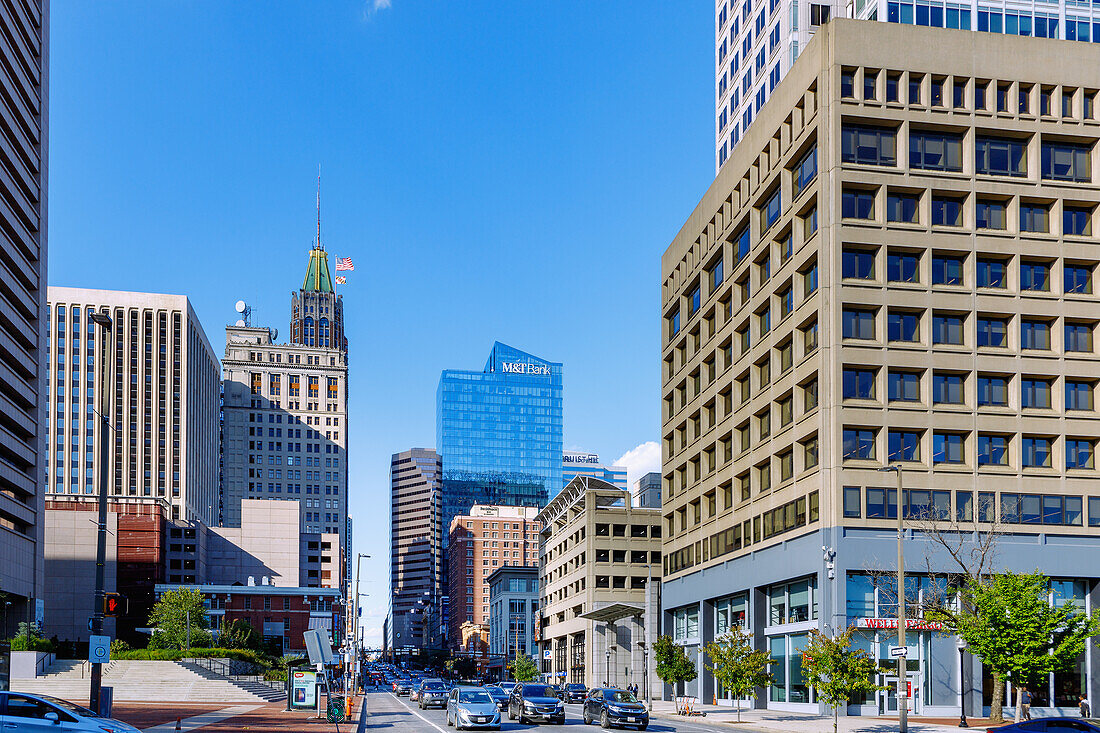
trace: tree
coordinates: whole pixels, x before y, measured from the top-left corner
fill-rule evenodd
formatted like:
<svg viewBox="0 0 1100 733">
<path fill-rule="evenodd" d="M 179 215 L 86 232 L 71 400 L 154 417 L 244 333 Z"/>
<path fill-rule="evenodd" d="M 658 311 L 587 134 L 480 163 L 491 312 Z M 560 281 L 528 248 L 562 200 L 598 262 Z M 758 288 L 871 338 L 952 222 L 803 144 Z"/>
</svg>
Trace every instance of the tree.
<svg viewBox="0 0 1100 733">
<path fill-rule="evenodd" d="M 186 649 L 188 642 L 188 630 L 190 630 L 190 642 L 193 647 L 208 645 L 211 637 L 207 630 L 208 620 L 202 593 L 196 589 L 177 588 L 164 593 L 154 606 L 149 617 L 149 625 L 156 629 L 150 644 L 150 648 L 163 648 Z"/>
<path fill-rule="evenodd" d="M 467 656 L 459 656 L 448 660 L 446 663 L 446 669 L 459 679 L 471 679 L 477 675 L 477 663 L 474 658 Z"/>
<path fill-rule="evenodd" d="M 815 689 L 818 699 L 833 708 L 834 733 L 837 731 L 839 707 L 854 698 L 882 688 L 874 682 L 874 676 L 881 671 L 869 653 L 864 650 L 851 648 L 852 637 L 855 631 L 854 625 L 835 637 L 830 637 L 811 629 L 808 644 L 802 654 L 801 664 L 805 683 Z"/>
<path fill-rule="evenodd" d="M 525 654 L 521 652 L 517 652 L 516 656 L 509 665 L 511 671 L 514 679 L 519 682 L 527 682 L 537 679 L 539 675 L 539 669 L 533 660 Z"/>
<path fill-rule="evenodd" d="M 670 635 L 662 635 L 657 638 L 653 646 L 656 675 L 665 683 L 673 687 L 675 693 L 679 684 L 683 682 L 694 680 L 697 675 L 696 667 L 688 658 L 683 648 L 674 643 Z"/>
<path fill-rule="evenodd" d="M 219 648 L 234 649 L 246 649 L 257 650 L 262 639 L 254 627 L 245 619 L 234 619 L 228 622 L 224 617 L 219 631 L 218 644 Z"/>
<path fill-rule="evenodd" d="M 970 611 L 948 618 L 955 631 L 996 675 L 998 691 L 1003 693 L 1003 683 L 1007 680 L 1018 688 L 1045 684 L 1048 674 L 1069 669 L 1083 652 L 1088 638 L 1100 633 L 1100 616 L 1086 614 L 1071 604 L 1051 605 L 1048 601 L 1049 580 L 1040 573 L 1022 574 L 1007 572 L 993 576 L 988 582 L 969 581 L 961 592 Z M 1022 709 L 1018 694 L 1014 719 L 1018 722 Z"/>
<path fill-rule="evenodd" d="M 768 669 L 771 660 L 769 654 L 765 651 L 754 649 L 751 634 L 736 627 L 721 635 L 716 641 L 706 644 L 705 651 L 713 664 L 708 666 L 715 678 L 730 694 L 732 698 L 739 701 L 751 695 L 755 688 L 772 684 L 773 676 Z M 740 722 L 740 703 L 737 707 L 738 722 Z"/>
</svg>

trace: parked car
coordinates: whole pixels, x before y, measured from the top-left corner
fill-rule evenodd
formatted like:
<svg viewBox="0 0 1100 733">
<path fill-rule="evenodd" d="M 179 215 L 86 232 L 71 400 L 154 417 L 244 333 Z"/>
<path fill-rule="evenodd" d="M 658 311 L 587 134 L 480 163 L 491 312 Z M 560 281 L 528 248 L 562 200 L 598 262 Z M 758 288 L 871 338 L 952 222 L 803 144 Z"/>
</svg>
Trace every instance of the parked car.
<svg viewBox="0 0 1100 733">
<path fill-rule="evenodd" d="M 1100 733 L 1100 719 L 1044 718 L 990 729 L 991 733 L 1032 733 L 1049 731 L 1053 733 Z"/>
<path fill-rule="evenodd" d="M 510 720 L 518 719 L 521 724 L 531 721 L 545 721 L 564 725 L 565 719 L 564 705 L 555 693 L 553 686 L 539 683 L 517 683 L 509 699 L 508 716 Z"/>
<path fill-rule="evenodd" d="M 508 708 L 509 694 L 499 686 L 495 685 L 487 685 L 483 688 L 487 692 L 497 706 L 500 711 L 504 711 Z"/>
<path fill-rule="evenodd" d="M 0 692 L 0 718 L 5 729 L 14 730 L 39 731 L 56 730 L 77 733 L 102 733 L 107 730 L 116 733 L 140 733 L 139 729 L 121 721 L 96 715 L 92 710 L 54 697 L 10 692 Z"/>
<path fill-rule="evenodd" d="M 499 731 L 501 726 L 501 716 L 497 706 L 487 691 L 478 687 L 456 686 L 449 692 L 446 703 L 446 721 L 448 726 L 453 726 L 460 730 L 467 728 L 485 728 Z"/>
<path fill-rule="evenodd" d="M 605 730 L 614 726 L 634 726 L 643 731 L 648 727 L 649 713 L 645 706 L 637 700 L 631 692 L 615 688 L 595 688 L 590 690 L 584 704 L 583 717 L 585 724 L 590 724 L 597 719 Z"/>
<path fill-rule="evenodd" d="M 587 689 L 584 684 L 576 683 L 569 683 L 564 686 L 565 696 L 565 702 L 584 702 L 587 696 Z"/>
<path fill-rule="evenodd" d="M 420 708 L 423 709 L 437 705 L 442 708 L 445 708 L 449 689 L 442 679 L 426 679 L 419 685 L 417 700 Z"/>
</svg>

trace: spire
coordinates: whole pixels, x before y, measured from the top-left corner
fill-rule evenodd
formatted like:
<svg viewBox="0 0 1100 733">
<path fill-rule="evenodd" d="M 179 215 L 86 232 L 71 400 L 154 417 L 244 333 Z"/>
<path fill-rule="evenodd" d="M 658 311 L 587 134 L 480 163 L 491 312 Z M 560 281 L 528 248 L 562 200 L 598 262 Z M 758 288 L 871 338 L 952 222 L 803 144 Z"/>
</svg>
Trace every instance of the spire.
<svg viewBox="0 0 1100 733">
<path fill-rule="evenodd" d="M 320 163 L 318 169 L 316 202 L 317 218 L 316 240 L 310 252 L 306 275 L 302 287 L 302 291 L 325 292 L 334 292 L 333 281 L 330 273 L 327 255 L 321 243 L 320 230 L 321 221 L 320 214 Z"/>
<path fill-rule="evenodd" d="M 321 245 L 320 230 L 321 225 L 320 208 L 320 192 L 321 170 L 321 164 L 318 165 L 317 190 L 316 199 L 317 221 L 317 231 L 315 248 L 318 249 L 323 250 L 323 246 Z"/>
</svg>

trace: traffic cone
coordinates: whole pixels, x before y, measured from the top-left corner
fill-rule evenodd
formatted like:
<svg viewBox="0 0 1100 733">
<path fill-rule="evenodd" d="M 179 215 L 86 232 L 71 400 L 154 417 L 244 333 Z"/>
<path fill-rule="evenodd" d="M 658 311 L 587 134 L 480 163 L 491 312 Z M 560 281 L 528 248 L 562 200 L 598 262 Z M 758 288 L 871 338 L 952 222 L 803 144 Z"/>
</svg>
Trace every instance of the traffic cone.
<svg viewBox="0 0 1100 733">
<path fill-rule="evenodd" d="M 712 705 L 717 706 L 717 700 L 716 693 L 714 693 L 713 696 Z"/>
</svg>

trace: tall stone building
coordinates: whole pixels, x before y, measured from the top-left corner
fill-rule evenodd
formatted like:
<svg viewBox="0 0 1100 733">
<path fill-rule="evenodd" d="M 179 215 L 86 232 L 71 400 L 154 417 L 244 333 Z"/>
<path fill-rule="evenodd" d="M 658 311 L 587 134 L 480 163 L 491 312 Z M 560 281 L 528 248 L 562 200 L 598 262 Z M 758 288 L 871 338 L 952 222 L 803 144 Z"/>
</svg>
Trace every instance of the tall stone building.
<svg viewBox="0 0 1100 733">
<path fill-rule="evenodd" d="M 0 469 L 0 521 L 6 530 L 0 536 L 0 584 L 12 604 L 2 623 L 1 632 L 10 635 L 17 620 L 34 620 L 43 582 L 43 474 L 47 460 L 44 453 L 45 387 L 44 378 L 46 305 L 49 33 L 49 0 L 30 0 L 9 5 L 0 18 L 5 40 L 0 49 L 6 72 L 0 76 L 1 104 L 5 121 L 0 131 L 5 153 L 0 189 L 0 218 L 5 230 L 0 245 Z"/>
<path fill-rule="evenodd" d="M 343 330 L 342 298 L 335 293 L 325 250 L 318 245 L 311 249 L 303 286 L 291 295 L 291 343 L 275 343 L 276 333 L 269 328 L 250 325 L 246 318 L 227 328 L 223 372 L 222 479 L 220 519 L 226 526 L 239 526 L 242 499 L 300 500 L 302 533 L 339 534 L 341 567 L 323 571 L 322 586 L 345 588 L 348 582 L 350 542 L 347 502 L 347 428 L 348 352 Z"/>
</svg>

